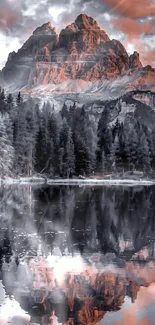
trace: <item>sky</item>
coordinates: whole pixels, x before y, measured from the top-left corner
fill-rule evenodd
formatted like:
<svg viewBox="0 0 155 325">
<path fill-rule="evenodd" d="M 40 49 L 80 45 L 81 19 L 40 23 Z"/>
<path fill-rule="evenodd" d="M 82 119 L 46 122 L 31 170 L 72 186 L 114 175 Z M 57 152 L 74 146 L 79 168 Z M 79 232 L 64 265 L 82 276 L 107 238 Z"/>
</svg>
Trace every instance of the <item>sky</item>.
<svg viewBox="0 0 155 325">
<path fill-rule="evenodd" d="M 35 28 L 49 21 L 55 26 L 58 32 L 67 25 L 73 22 L 80 13 L 84 13 L 92 17 L 97 20 L 101 28 L 104 29 L 111 39 L 114 38 L 121 41 L 129 53 L 133 53 L 135 50 L 139 52 L 141 61 L 145 65 L 149 64 L 155 67 L 155 0 L 0 0 L 0 68 L 3 67 L 7 59 L 9 53 L 13 51 L 17 51 L 26 40 L 32 33 Z"/>
</svg>

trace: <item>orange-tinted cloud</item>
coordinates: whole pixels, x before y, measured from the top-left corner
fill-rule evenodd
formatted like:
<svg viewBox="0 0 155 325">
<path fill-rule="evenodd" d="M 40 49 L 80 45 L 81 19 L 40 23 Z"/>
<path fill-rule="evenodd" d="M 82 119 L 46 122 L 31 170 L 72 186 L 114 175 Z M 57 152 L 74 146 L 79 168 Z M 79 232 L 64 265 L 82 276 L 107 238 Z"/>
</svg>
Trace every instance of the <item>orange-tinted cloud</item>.
<svg viewBox="0 0 155 325">
<path fill-rule="evenodd" d="M 104 4 L 105 2 L 109 8 L 110 7 L 113 13 L 119 15 L 129 17 L 135 19 L 144 18 L 150 16 L 152 17 L 155 16 L 155 4 L 153 1 L 149 0 L 104 0 Z"/>
<path fill-rule="evenodd" d="M 146 53 L 146 51 L 143 52 L 142 57 L 143 61 L 145 64 L 149 64 L 153 66 L 154 68 L 155 66 L 155 49 L 153 50 L 152 51 L 150 47 L 149 49 Z"/>
<path fill-rule="evenodd" d="M 144 23 L 140 25 L 139 21 L 129 18 L 123 18 L 119 19 L 113 19 L 112 22 L 116 28 L 122 31 L 127 37 L 129 42 L 134 38 L 137 37 L 139 38 L 141 34 L 149 35 L 153 33 L 153 29 L 151 23 L 147 22 Z"/>
<path fill-rule="evenodd" d="M 8 8 L 1 8 L 0 11 L 0 30 L 7 35 L 9 30 L 9 28 L 10 28 L 16 25 L 17 21 L 19 20 L 19 16 L 15 13 L 11 12 Z"/>
<path fill-rule="evenodd" d="M 137 299 L 135 303 L 131 305 L 131 307 L 129 310 L 125 311 L 124 312 L 124 318 L 121 322 L 114 324 L 117 325 L 153 325 L 154 323 L 145 316 L 141 319 L 137 317 L 137 311 L 140 315 L 141 311 L 142 311 L 150 305 L 153 305 L 155 302 L 155 284 L 153 283 L 147 288 L 142 286 L 137 296 Z"/>
</svg>

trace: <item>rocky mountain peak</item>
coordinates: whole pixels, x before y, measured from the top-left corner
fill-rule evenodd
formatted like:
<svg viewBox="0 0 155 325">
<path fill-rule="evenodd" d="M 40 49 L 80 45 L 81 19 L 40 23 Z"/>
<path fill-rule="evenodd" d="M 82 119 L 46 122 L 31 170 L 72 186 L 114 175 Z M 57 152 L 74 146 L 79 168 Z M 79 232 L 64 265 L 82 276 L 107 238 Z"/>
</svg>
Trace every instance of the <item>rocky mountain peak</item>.
<svg viewBox="0 0 155 325">
<path fill-rule="evenodd" d="M 13 60 L 16 55 L 16 52 L 14 51 L 12 52 L 10 52 L 8 56 L 8 61 L 11 60 L 9 61 Z"/>
<path fill-rule="evenodd" d="M 53 25 L 49 22 L 46 23 L 41 26 L 37 28 L 36 29 L 33 33 L 33 35 L 49 35 L 56 34 L 56 30 L 54 26 L 51 26 Z"/>
<path fill-rule="evenodd" d="M 93 18 L 88 16 L 89 15 L 84 14 L 80 14 L 76 19 L 75 22 L 76 26 L 80 29 L 87 29 L 100 30 L 100 28 L 98 24 Z"/>
<path fill-rule="evenodd" d="M 135 71 L 136 70 L 142 67 L 142 64 L 139 57 L 139 53 L 137 51 L 133 51 L 135 52 L 131 55 L 130 54 L 129 61 L 129 68 Z"/>
<path fill-rule="evenodd" d="M 76 42 L 76 44 L 78 52 L 82 50 L 82 51 L 89 52 L 90 47 L 92 51 L 95 50 L 95 47 L 104 43 L 110 41 L 110 40 L 107 34 L 100 28 L 98 24 L 93 18 L 88 16 L 85 14 L 81 14 L 76 18 L 75 22 L 69 25 L 64 29 L 62 29 L 62 30 L 59 37 L 59 41 L 60 47 L 67 47 L 69 50 L 72 46 L 73 42 Z"/>
<path fill-rule="evenodd" d="M 24 44 L 20 51 L 24 56 L 26 55 L 30 56 L 31 55 L 34 57 L 40 53 L 44 49 L 45 45 L 46 47 L 49 43 L 51 48 L 52 48 L 57 44 L 58 40 L 58 35 L 57 35 L 55 27 L 52 26 L 50 22 L 48 22 L 44 24 L 36 29 L 30 37 Z"/>
</svg>

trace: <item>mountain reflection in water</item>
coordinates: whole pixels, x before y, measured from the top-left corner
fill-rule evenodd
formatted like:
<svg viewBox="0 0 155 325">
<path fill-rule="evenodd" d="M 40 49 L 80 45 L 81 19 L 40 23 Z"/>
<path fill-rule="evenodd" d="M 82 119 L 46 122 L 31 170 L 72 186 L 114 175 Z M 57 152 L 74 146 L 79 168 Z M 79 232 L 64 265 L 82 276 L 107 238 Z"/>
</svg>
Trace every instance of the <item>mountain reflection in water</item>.
<svg viewBox="0 0 155 325">
<path fill-rule="evenodd" d="M 154 236 L 155 218 L 155 187 L 124 188 L 120 187 L 91 187 L 47 186 L 41 187 L 20 186 L 0 187 L 0 219 L 1 223 L 0 240 L 0 325 L 4 325 L 10 323 L 14 325 L 24 325 L 32 323 L 43 325 L 65 324 L 72 325 L 78 324 L 123 325 L 155 325 L 155 240 Z"/>
</svg>

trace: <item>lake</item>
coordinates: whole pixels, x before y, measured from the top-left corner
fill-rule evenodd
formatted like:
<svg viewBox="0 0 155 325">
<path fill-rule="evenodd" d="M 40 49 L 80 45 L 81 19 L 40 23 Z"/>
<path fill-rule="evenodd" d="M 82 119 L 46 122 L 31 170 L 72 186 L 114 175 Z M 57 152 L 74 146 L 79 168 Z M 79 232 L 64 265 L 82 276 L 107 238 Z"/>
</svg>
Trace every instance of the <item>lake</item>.
<svg viewBox="0 0 155 325">
<path fill-rule="evenodd" d="M 10 324 L 17 325 L 35 324 L 44 325 L 54 325 L 58 324 L 75 325 L 97 324 L 102 325 L 154 325 L 155 315 L 155 186 L 124 187 L 120 186 L 59 186 L 1 185 L 0 190 L 0 219 L 1 223 L 0 232 L 0 325 Z"/>
</svg>

